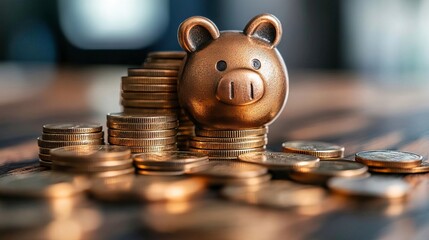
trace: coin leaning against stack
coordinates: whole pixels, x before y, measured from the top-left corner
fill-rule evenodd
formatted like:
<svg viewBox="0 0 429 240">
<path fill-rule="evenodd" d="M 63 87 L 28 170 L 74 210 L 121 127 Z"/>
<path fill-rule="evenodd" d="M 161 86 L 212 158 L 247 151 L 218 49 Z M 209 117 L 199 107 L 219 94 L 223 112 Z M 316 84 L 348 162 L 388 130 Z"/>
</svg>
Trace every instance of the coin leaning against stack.
<svg viewBox="0 0 429 240">
<path fill-rule="evenodd" d="M 69 146 L 55 149 L 51 151 L 52 165 L 52 170 L 60 172 L 65 172 L 75 174 L 81 174 L 93 177 L 115 177 L 134 173 L 134 168 L 132 163 L 131 152 L 129 148 L 124 146 L 100 145 L 87 145 L 85 146 Z"/>
<path fill-rule="evenodd" d="M 38 138 L 39 154 L 39 161 L 40 165 L 46 167 L 50 168 L 52 165 L 50 150 L 60 147 L 82 145 L 97 145 L 104 144 L 104 134 L 102 130 L 102 126 L 98 124 L 84 123 L 58 123 L 56 124 L 47 124 L 43 126 L 43 131 L 42 136 Z"/>
<path fill-rule="evenodd" d="M 251 152 L 260 152 L 265 151 L 267 140 L 267 136 L 268 128 L 264 126 L 260 128 L 239 130 L 211 130 L 196 128 L 195 130 L 196 136 L 192 137 L 191 141 L 189 142 L 190 150 L 196 152 L 207 154 L 211 160 L 235 160 L 239 155 Z"/>
<path fill-rule="evenodd" d="M 108 142 L 112 145 L 128 146 L 131 150 L 132 153 L 156 152 L 161 151 L 173 151 L 177 149 L 176 145 L 177 125 L 178 127 L 177 115 L 173 114 L 138 114 L 116 113 L 110 113 L 107 115 L 108 137 Z"/>
<path fill-rule="evenodd" d="M 155 113 L 160 114 L 171 113 L 178 114 L 179 124 L 177 141 L 179 149 L 184 150 L 188 149 L 188 141 L 190 137 L 194 135 L 194 126 L 187 116 L 180 109 L 177 97 L 177 83 L 179 70 L 187 53 L 179 51 L 165 51 L 163 52 L 151 52 L 145 60 L 142 68 L 128 69 L 128 76 L 122 77 L 122 82 L 121 103 L 124 108 L 124 112 L 132 114 L 139 113 Z"/>
</svg>

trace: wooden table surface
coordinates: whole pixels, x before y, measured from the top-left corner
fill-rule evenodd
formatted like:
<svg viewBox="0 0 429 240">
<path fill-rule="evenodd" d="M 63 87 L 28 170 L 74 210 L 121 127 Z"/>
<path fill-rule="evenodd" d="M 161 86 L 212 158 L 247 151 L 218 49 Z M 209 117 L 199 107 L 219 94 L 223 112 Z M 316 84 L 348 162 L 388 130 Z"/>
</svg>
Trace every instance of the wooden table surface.
<svg viewBox="0 0 429 240">
<path fill-rule="evenodd" d="M 156 204 L 107 204 L 91 200 L 85 200 L 103 216 L 100 225 L 90 239 L 129 239 L 145 237 L 151 239 L 191 238 L 236 239 L 420 239 L 429 239 L 429 174 L 394 175 L 405 178 L 413 184 L 413 192 L 406 200 L 391 202 L 376 200 L 343 198 L 333 194 L 319 206 L 303 209 L 275 209 L 228 202 L 217 197 L 212 193 L 207 197 L 188 203 L 188 207 L 213 203 L 225 205 L 226 210 L 223 224 L 211 226 L 207 231 L 200 230 L 199 234 L 181 235 L 166 233 L 154 233 L 141 226 L 141 216 L 148 211 L 156 218 L 164 216 L 156 212 L 169 206 Z M 290 73 L 290 96 L 284 111 L 270 127 L 268 149 L 280 151 L 281 143 L 288 140 L 320 140 L 344 145 L 349 159 L 358 151 L 376 149 L 396 149 L 414 152 L 428 158 L 429 146 L 429 85 L 423 82 L 390 83 L 379 79 L 344 73 L 306 72 Z M 44 69 L 33 68 L 20 75 L 21 79 L 37 78 L 19 86 L 5 84 L 16 79 L 6 79 L 0 74 L 0 176 L 42 170 L 38 166 L 36 137 L 41 134 L 42 125 L 49 122 L 92 121 L 105 123 L 105 113 L 119 110 L 119 96 L 120 76 L 127 72 L 124 67 L 115 67 Z M 1 207 L 4 200 L 0 199 L 0 218 L 6 209 Z M 208 214 L 199 208 L 192 213 Z M 45 77 L 42 71 L 48 72 L 49 79 L 36 79 Z"/>
</svg>

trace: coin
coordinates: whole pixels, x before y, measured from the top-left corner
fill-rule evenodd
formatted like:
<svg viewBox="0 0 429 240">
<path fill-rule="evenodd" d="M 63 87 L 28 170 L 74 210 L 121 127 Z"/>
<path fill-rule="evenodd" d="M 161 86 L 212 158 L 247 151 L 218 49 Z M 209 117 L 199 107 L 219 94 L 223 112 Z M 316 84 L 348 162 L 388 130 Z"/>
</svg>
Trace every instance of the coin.
<svg viewBox="0 0 429 240">
<path fill-rule="evenodd" d="M 51 155 L 54 160 L 57 159 L 60 161 L 67 161 L 65 160 L 74 161 L 82 161 L 91 162 L 105 160 L 114 160 L 129 159 L 131 156 L 131 152 L 129 148 L 124 146 L 104 145 L 87 145 L 85 146 L 71 146 L 58 148 L 51 150 Z"/>
<path fill-rule="evenodd" d="M 167 85 L 169 84 L 122 84 L 122 90 L 124 91 L 137 92 L 170 92 L 177 95 L 177 86 L 173 84 Z"/>
<path fill-rule="evenodd" d="M 169 109 L 157 108 L 159 109 L 153 108 L 146 108 L 128 107 L 123 107 L 123 112 L 127 114 L 162 114 L 160 115 L 169 114 L 177 114 L 178 110 L 179 109 Z M 148 94 L 150 94 L 149 92 Z"/>
<path fill-rule="evenodd" d="M 226 150 L 243 149 L 252 148 L 263 147 L 267 142 L 266 138 L 262 140 L 250 141 L 246 142 L 232 143 L 212 142 L 189 141 L 189 146 L 196 148 L 214 150 L 218 149 L 221 150 Z"/>
<path fill-rule="evenodd" d="M 99 139 L 103 138 L 104 134 L 104 132 L 97 132 L 95 133 L 73 134 L 61 134 L 43 133 L 42 136 L 42 140 L 53 141 L 81 141 L 88 140 Z"/>
<path fill-rule="evenodd" d="M 138 169 L 152 171 L 181 171 L 185 173 L 192 173 L 201 171 L 209 167 L 208 165 L 209 161 L 210 160 L 206 159 L 204 160 L 198 161 L 190 163 L 176 163 L 170 164 L 172 163 L 160 164 L 149 164 L 137 162 L 134 162 L 134 166 Z"/>
<path fill-rule="evenodd" d="M 11 197 L 27 197 L 50 198 L 70 197 L 70 196 L 82 193 L 88 187 L 86 180 L 68 175 L 50 172 L 35 172 L 16 175 L 11 175 L 0 178 L 0 195 Z"/>
<path fill-rule="evenodd" d="M 177 135 L 177 131 L 173 129 L 167 130 L 139 131 L 131 131 L 121 130 L 109 129 L 108 131 L 108 135 L 113 137 L 126 138 L 152 138 L 169 137 Z"/>
<path fill-rule="evenodd" d="M 72 133 L 76 134 L 91 133 L 98 132 L 102 131 L 102 127 L 100 124 L 82 123 L 61 123 L 57 124 L 47 124 L 43 126 L 43 132 L 46 133 L 55 133 L 59 134 L 66 133 Z"/>
<path fill-rule="evenodd" d="M 190 148 L 190 151 L 197 152 L 199 152 L 207 155 L 210 157 L 237 157 L 242 154 L 252 152 L 261 152 L 265 150 L 265 147 L 259 147 L 257 148 L 242 149 L 224 150 L 212 150 L 204 149 Z"/>
<path fill-rule="evenodd" d="M 80 174 L 93 178 L 108 178 L 122 176 L 127 175 L 131 175 L 135 173 L 135 171 L 134 167 L 130 167 L 130 168 L 119 170 L 112 170 L 100 172 L 92 172 L 92 173 L 77 171 L 71 171 L 71 173 Z"/>
<path fill-rule="evenodd" d="M 144 68 L 159 69 L 177 70 L 179 70 L 181 66 L 180 64 L 174 63 L 155 62 L 146 62 L 142 64 Z"/>
<path fill-rule="evenodd" d="M 43 167 L 50 168 L 52 167 L 52 162 L 48 161 L 46 161 L 39 159 L 39 165 Z"/>
<path fill-rule="evenodd" d="M 298 153 L 312 155 L 321 158 L 321 159 L 326 158 L 339 158 L 343 157 L 344 153 L 344 147 L 328 143 L 323 142 L 311 141 L 291 141 L 287 142 L 283 142 L 282 147 L 284 152 Z"/>
<path fill-rule="evenodd" d="M 208 164 L 208 168 L 200 172 L 196 173 L 196 174 L 204 176 L 213 177 L 239 178 L 254 177 L 262 175 L 267 173 L 267 168 L 258 165 L 241 162 L 229 161 L 210 161 Z"/>
<path fill-rule="evenodd" d="M 137 154 L 133 156 L 134 162 L 139 163 L 143 163 L 147 165 L 158 165 L 163 164 L 161 165 L 175 164 L 179 163 L 181 164 L 188 163 L 192 163 L 207 160 L 208 156 L 204 154 L 186 151 L 167 151 L 169 152 L 147 153 Z"/>
<path fill-rule="evenodd" d="M 135 146 L 150 146 L 163 145 L 167 145 L 176 143 L 176 139 L 174 135 L 173 137 L 155 138 L 138 138 L 140 139 L 132 138 L 125 138 L 109 137 L 108 139 L 109 143 L 114 145 Z"/>
<path fill-rule="evenodd" d="M 135 146 L 129 147 L 132 153 L 143 153 L 152 152 L 169 151 L 173 151 L 177 150 L 177 148 L 176 144 L 171 144 L 167 145 L 153 146 L 137 147 L 133 147 Z"/>
<path fill-rule="evenodd" d="M 39 159 L 47 162 L 51 162 L 51 156 L 46 154 L 40 154 L 39 152 Z"/>
<path fill-rule="evenodd" d="M 366 197 L 387 198 L 401 198 L 406 196 L 410 192 L 411 188 L 409 184 L 405 181 L 401 179 L 397 178 L 375 176 L 364 178 L 334 178 L 330 179 L 328 183 L 328 187 L 335 192 L 347 195 L 356 196 Z"/>
<path fill-rule="evenodd" d="M 98 164 L 100 165 L 88 164 L 70 164 L 70 162 L 53 161 L 52 165 L 52 169 L 55 170 L 66 172 L 77 173 L 84 173 L 86 174 L 106 172 L 113 171 L 128 170 L 133 167 L 132 161 L 130 158 L 129 160 L 115 161 L 113 161 L 105 162 L 104 165 Z"/>
<path fill-rule="evenodd" d="M 177 84 L 177 77 L 154 77 L 136 76 L 124 76 L 126 77 L 122 77 L 122 83 L 125 84 Z"/>
<path fill-rule="evenodd" d="M 179 104 L 177 100 L 134 100 L 136 99 L 129 100 L 125 99 L 121 99 L 121 103 L 123 106 L 130 107 L 137 107 L 156 108 L 175 108 L 179 107 Z"/>
<path fill-rule="evenodd" d="M 289 173 L 289 177 L 294 180 L 299 182 L 313 184 L 324 184 L 329 178 L 334 177 L 351 177 L 360 176 L 367 173 L 368 168 L 364 165 L 360 163 L 352 161 L 342 160 L 332 160 L 330 161 L 320 161 L 318 167 L 306 168 L 299 168 Z"/>
<path fill-rule="evenodd" d="M 48 148 L 40 148 L 39 146 L 39 153 L 41 154 L 50 155 L 50 150 L 52 149 Z"/>
<path fill-rule="evenodd" d="M 121 97 L 124 99 L 133 99 L 152 100 L 177 100 L 178 97 L 176 93 L 168 93 L 154 92 L 150 93 L 134 92 L 126 92 L 122 91 L 121 93 Z"/>
<path fill-rule="evenodd" d="M 189 199 L 205 191 L 205 182 L 198 178 L 178 177 L 161 177 L 139 176 L 127 176 L 125 177 L 119 177 L 105 180 L 101 179 L 94 180 L 90 190 L 91 194 L 98 199 L 114 201 L 124 201 L 137 200 L 154 202 L 155 201 L 181 201 Z"/>
<path fill-rule="evenodd" d="M 155 58 L 172 59 L 182 59 L 186 56 L 186 52 L 182 51 L 161 51 L 157 52 L 151 52 L 148 54 L 148 58 Z"/>
<path fill-rule="evenodd" d="M 291 169 L 303 167 L 314 167 L 318 165 L 319 159 L 318 157 L 308 155 L 293 153 L 269 152 L 255 152 L 249 153 L 239 155 L 238 160 L 250 163 L 254 163 L 262 165 L 267 167 L 271 169 Z"/>
<path fill-rule="evenodd" d="M 429 172 L 429 162 L 427 161 L 423 161 L 419 166 L 411 168 L 391 168 L 375 167 L 371 167 L 370 166 L 369 171 L 373 172 L 384 173 L 405 174 L 420 173 L 425 173 Z"/>
<path fill-rule="evenodd" d="M 252 186 L 264 184 L 270 181 L 271 179 L 271 175 L 269 174 L 258 175 L 260 176 L 250 177 L 233 178 L 217 177 L 210 177 L 205 179 L 209 185 L 216 186 Z"/>
<path fill-rule="evenodd" d="M 121 112 L 122 113 L 111 113 L 107 114 L 107 121 L 118 123 L 151 123 L 170 122 L 177 121 L 177 116 L 172 114 L 167 114 L 163 115 L 157 114 L 129 114 Z"/>
<path fill-rule="evenodd" d="M 121 130 L 163 130 L 174 129 L 178 126 L 178 122 L 176 121 L 169 122 L 153 123 L 142 124 L 130 123 L 119 123 L 108 121 L 107 124 L 109 128 Z"/>
<path fill-rule="evenodd" d="M 44 148 L 55 148 L 67 146 L 84 145 L 98 145 L 103 144 L 103 140 L 101 139 L 84 140 L 80 141 L 51 141 L 43 140 L 39 137 L 38 139 L 37 137 L 38 142 L 38 146 Z"/>
<path fill-rule="evenodd" d="M 397 151 L 391 150 L 376 150 L 372 151 L 366 151 L 360 152 L 355 154 L 355 160 L 371 167 L 379 167 L 400 168 L 411 168 L 416 167 L 420 165 L 423 157 L 417 154 L 406 152 Z"/>
<path fill-rule="evenodd" d="M 250 204 L 260 205 L 272 207 L 286 208 L 306 206 L 321 204 L 321 203 L 327 196 L 326 191 L 322 190 L 324 188 L 294 183 L 290 181 L 278 180 L 274 180 L 266 184 L 258 185 L 254 187 L 227 186 L 221 190 L 221 194 L 225 197 L 232 200 L 249 203 Z"/>
<path fill-rule="evenodd" d="M 167 171 L 145 170 L 137 169 L 137 174 L 149 176 L 180 176 L 186 174 L 186 172 L 185 170 L 171 171 Z"/>
<path fill-rule="evenodd" d="M 210 130 L 195 128 L 195 132 L 197 136 L 209 137 L 228 138 L 234 138 L 245 137 L 261 135 L 268 133 L 268 129 L 267 127 L 263 127 L 261 128 L 250 129 L 238 130 Z"/>
<path fill-rule="evenodd" d="M 234 138 L 226 137 L 223 138 L 219 137 L 208 137 L 194 136 L 191 138 L 195 141 L 206 142 L 213 142 L 230 143 L 234 143 L 252 141 L 263 140 L 267 140 L 267 136 L 264 133 L 264 135 L 245 137 Z M 194 127 L 194 125 L 191 126 Z M 180 129 L 181 125 L 179 128 Z"/>
<path fill-rule="evenodd" d="M 163 77 L 177 77 L 178 73 L 178 71 L 176 70 L 167 70 L 155 69 L 135 68 L 129 68 L 128 71 L 128 75 L 131 76 L 144 76 Z"/>
</svg>

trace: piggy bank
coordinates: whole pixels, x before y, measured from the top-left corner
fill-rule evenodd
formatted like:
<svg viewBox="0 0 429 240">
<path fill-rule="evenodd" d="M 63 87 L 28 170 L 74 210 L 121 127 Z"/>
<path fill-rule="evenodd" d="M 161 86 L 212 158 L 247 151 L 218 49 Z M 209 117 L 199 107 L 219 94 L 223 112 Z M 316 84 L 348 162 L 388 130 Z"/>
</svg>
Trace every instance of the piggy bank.
<svg viewBox="0 0 429 240">
<path fill-rule="evenodd" d="M 286 102 L 288 93 L 288 82 L 287 69 L 281 56 L 276 47 L 280 41 L 282 33 L 281 23 L 275 16 L 268 14 L 263 14 L 252 18 L 242 31 L 224 31 L 220 32 L 215 24 L 207 18 L 197 16 L 189 18 L 180 25 L 178 32 L 178 42 L 187 54 L 178 78 L 178 96 L 180 104 L 190 118 L 198 127 L 206 129 L 233 130 L 256 128 L 269 124 L 278 116 Z"/>
</svg>

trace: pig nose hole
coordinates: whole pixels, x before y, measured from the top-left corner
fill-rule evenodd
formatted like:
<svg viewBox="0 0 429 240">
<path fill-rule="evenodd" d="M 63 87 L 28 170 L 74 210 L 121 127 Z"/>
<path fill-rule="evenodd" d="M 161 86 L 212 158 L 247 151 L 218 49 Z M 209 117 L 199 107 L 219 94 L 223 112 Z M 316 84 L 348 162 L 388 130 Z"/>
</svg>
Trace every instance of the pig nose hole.
<svg viewBox="0 0 429 240">
<path fill-rule="evenodd" d="M 234 82 L 231 81 L 230 84 L 230 99 L 233 99 L 234 97 Z"/>
<path fill-rule="evenodd" d="M 251 81 L 250 86 L 250 99 L 253 100 L 254 98 L 254 91 L 253 84 Z"/>
</svg>

